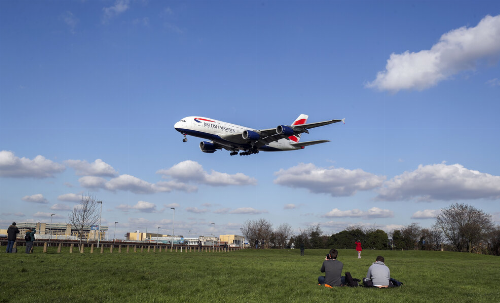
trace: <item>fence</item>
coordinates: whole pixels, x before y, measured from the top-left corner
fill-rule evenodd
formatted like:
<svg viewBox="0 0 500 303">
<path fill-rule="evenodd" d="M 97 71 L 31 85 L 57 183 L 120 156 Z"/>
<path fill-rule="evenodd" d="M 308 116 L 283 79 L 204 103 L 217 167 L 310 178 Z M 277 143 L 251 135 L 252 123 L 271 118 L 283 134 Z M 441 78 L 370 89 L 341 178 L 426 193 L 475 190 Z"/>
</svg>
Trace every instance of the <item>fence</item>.
<svg viewBox="0 0 500 303">
<path fill-rule="evenodd" d="M 120 253 L 128 253 L 132 251 L 135 253 L 140 252 L 182 252 L 188 253 L 193 252 L 227 252 L 239 250 L 243 248 L 237 247 L 209 246 L 201 246 L 172 244 L 136 243 L 106 241 L 101 241 L 98 248 L 97 243 L 90 243 L 82 242 L 80 246 L 80 241 L 65 241 L 53 240 L 49 241 L 43 240 L 33 242 L 35 247 L 43 247 L 43 253 L 47 253 L 49 245 L 57 247 L 57 253 L 61 253 L 63 247 L 69 247 L 69 253 L 77 252 L 84 253 L 88 252 L 92 254 L 93 252 L 102 253 L 107 252 L 111 253 L 115 252 Z M 22 244 L 23 249 L 26 245 L 24 240 L 18 239 L 15 243 L 16 248 Z M 0 246 L 5 247 L 7 244 L 7 240 L 0 240 Z"/>
</svg>

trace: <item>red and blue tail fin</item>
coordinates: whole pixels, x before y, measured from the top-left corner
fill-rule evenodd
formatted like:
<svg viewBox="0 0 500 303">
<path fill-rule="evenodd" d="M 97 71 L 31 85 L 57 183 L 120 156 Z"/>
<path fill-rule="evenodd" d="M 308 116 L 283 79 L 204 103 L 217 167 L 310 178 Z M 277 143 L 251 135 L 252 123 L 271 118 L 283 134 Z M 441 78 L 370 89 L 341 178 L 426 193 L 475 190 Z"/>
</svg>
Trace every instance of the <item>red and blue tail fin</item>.
<svg viewBox="0 0 500 303">
<path fill-rule="evenodd" d="M 302 114 L 292 123 L 292 126 L 297 125 L 301 125 L 306 123 L 308 118 L 308 115 Z M 291 140 L 294 141 L 292 142 L 298 143 L 300 139 L 300 134 L 296 134 L 298 135 L 294 135 L 287 138 Z"/>
</svg>

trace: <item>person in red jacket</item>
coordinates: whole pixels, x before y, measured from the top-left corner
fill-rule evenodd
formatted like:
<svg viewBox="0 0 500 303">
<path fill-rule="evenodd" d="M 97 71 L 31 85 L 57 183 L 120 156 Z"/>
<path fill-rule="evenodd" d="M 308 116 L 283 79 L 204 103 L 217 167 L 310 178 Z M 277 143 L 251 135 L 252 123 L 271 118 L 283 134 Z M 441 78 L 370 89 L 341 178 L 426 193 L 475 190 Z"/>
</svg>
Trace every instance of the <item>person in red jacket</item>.
<svg viewBox="0 0 500 303">
<path fill-rule="evenodd" d="M 358 253 L 358 258 L 361 258 L 361 253 L 362 249 L 360 240 L 359 240 L 355 242 L 356 246 L 356 250 Z"/>
</svg>

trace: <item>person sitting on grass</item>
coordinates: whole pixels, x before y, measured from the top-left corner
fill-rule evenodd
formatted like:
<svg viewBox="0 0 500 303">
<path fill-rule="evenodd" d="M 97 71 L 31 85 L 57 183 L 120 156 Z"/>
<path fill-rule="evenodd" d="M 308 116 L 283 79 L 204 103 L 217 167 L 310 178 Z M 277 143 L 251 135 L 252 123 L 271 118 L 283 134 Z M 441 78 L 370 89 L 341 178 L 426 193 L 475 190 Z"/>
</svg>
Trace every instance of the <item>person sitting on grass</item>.
<svg viewBox="0 0 500 303">
<path fill-rule="evenodd" d="M 381 288 L 387 288 L 389 285 L 390 276 L 390 272 L 389 268 L 385 265 L 384 261 L 384 257 L 380 256 L 377 256 L 376 261 L 369 268 L 366 277 L 366 279 L 372 280 L 373 286 Z"/>
<path fill-rule="evenodd" d="M 318 282 L 321 286 L 323 283 L 326 287 L 341 286 L 342 284 L 341 276 L 343 268 L 343 263 L 337 260 L 338 255 L 338 251 L 335 249 L 331 249 L 329 253 L 326 257 L 323 263 L 320 271 L 325 273 L 325 276 L 318 277 Z"/>
</svg>

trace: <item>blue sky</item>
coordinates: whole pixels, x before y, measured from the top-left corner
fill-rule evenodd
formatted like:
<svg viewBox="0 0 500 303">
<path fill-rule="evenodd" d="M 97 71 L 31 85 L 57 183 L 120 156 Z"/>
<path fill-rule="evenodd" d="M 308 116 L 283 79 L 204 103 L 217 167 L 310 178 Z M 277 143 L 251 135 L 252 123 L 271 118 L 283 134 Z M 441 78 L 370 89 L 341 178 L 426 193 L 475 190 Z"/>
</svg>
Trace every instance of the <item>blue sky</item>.
<svg viewBox="0 0 500 303">
<path fill-rule="evenodd" d="M 0 224 L 6 227 L 12 222 L 49 222 L 53 212 L 53 222 L 65 222 L 80 196 L 90 194 L 103 201 L 103 226 L 117 223 L 117 236 L 136 229 L 170 233 L 175 206 L 175 233 L 190 236 L 237 233 L 245 220 L 268 219 L 275 227 L 288 222 L 296 232 L 319 224 L 326 235 L 353 225 L 381 228 L 387 231 L 415 222 L 430 228 L 438 211 L 456 202 L 470 204 L 492 215 L 496 223 L 500 223 L 500 164 L 498 160 L 500 124 L 500 2 L 491 1 L 113 1 L 0 1 Z M 186 144 L 172 125 L 185 116 L 199 115 L 259 129 L 290 123 L 301 114 L 309 114 L 309 122 L 346 118 L 346 125 L 336 124 L 314 129 L 301 140 L 328 139 L 332 142 L 295 151 L 231 157 L 226 150 L 207 155 L 198 149 L 199 139 L 191 137 Z"/>
</svg>

